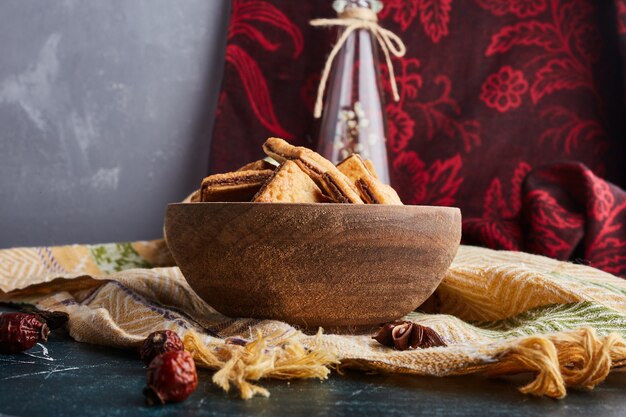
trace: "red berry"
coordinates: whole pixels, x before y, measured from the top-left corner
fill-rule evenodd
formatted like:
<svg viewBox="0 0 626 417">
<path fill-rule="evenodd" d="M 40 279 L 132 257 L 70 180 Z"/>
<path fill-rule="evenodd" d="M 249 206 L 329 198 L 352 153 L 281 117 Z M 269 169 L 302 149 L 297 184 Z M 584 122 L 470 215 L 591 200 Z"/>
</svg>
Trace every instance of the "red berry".
<svg viewBox="0 0 626 417">
<path fill-rule="evenodd" d="M 47 325 L 34 315 L 22 313 L 8 313 L 0 315 L 0 353 L 18 353 L 30 349 L 39 341 L 46 341 L 49 334 L 49 330 Z"/>
<path fill-rule="evenodd" d="M 186 399 L 197 387 L 198 381 L 195 364 L 192 355 L 186 351 L 171 351 L 156 356 L 150 364 L 147 370 L 147 387 L 143 390 L 147 405 L 163 404 L 167 402 L 180 402 Z"/>
<path fill-rule="evenodd" d="M 148 366 L 156 356 L 163 353 L 171 351 L 181 351 L 185 349 L 182 341 L 175 332 L 168 330 L 162 330 L 151 333 L 144 341 L 140 350 L 141 360 Z"/>
</svg>

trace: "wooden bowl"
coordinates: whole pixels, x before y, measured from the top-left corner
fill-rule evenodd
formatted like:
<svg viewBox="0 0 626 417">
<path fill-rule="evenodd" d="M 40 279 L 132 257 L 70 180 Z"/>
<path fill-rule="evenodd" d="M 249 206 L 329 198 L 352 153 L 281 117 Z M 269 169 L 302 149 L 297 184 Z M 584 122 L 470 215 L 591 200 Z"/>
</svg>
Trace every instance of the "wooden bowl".
<svg viewBox="0 0 626 417">
<path fill-rule="evenodd" d="M 378 324 L 396 319 L 414 310 L 434 292 L 456 253 L 461 238 L 461 214 L 457 207 L 323 204 L 238 203 L 180 203 L 168 205 L 165 226 L 169 248 L 187 281 L 197 294 L 211 306 L 226 316 L 275 319 L 306 326 L 337 326 Z"/>
</svg>

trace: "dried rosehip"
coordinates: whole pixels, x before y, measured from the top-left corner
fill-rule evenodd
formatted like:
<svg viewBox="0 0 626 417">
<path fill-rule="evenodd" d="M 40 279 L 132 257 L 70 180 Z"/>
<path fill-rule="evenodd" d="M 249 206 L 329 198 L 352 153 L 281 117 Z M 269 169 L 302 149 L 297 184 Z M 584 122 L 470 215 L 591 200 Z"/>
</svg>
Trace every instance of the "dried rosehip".
<svg viewBox="0 0 626 417">
<path fill-rule="evenodd" d="M 140 349 L 141 360 L 148 366 L 156 356 L 163 353 L 171 351 L 181 351 L 185 349 L 182 341 L 176 333 L 170 330 L 162 330 L 151 333 L 144 341 Z"/>
<path fill-rule="evenodd" d="M 22 313 L 5 313 L 0 316 L 0 353 L 16 353 L 31 349 L 38 341 L 46 341 L 49 334 L 49 329 L 47 325 L 34 315 Z"/>
<path fill-rule="evenodd" d="M 197 387 L 198 381 L 195 364 L 192 355 L 186 351 L 171 351 L 156 356 L 150 364 L 147 371 L 147 386 L 143 391 L 146 403 L 150 405 L 163 404 L 167 402 L 180 402 L 186 399 Z"/>
<path fill-rule="evenodd" d="M 383 345 L 396 348 L 398 350 L 405 350 L 409 348 L 426 348 L 440 346 L 448 346 L 441 336 L 431 328 L 408 321 L 396 321 L 384 325 L 372 338 L 376 340 Z"/>
</svg>

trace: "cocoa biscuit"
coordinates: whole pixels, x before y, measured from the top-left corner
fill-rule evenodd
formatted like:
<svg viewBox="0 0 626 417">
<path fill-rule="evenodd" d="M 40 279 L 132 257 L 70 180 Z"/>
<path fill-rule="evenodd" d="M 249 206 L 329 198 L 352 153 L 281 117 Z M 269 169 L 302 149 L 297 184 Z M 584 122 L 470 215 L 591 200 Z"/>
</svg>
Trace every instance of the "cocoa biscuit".
<svg viewBox="0 0 626 417">
<path fill-rule="evenodd" d="M 269 156 L 278 162 L 281 163 L 289 159 L 290 160 L 296 159 L 298 156 L 298 148 L 279 138 L 269 137 L 262 146 L 264 152 Z"/>
<path fill-rule="evenodd" d="M 353 154 L 337 165 L 337 168 L 353 181 L 360 193 L 363 200 L 368 204 L 403 204 L 393 188 L 380 182 L 359 155 Z"/>
<path fill-rule="evenodd" d="M 329 161 L 317 153 L 307 148 L 294 146 L 279 138 L 269 138 L 263 145 L 263 149 L 267 155 L 281 163 L 287 160 L 298 160 L 301 162 L 300 166 L 312 177 L 320 177 L 325 172 L 336 168 L 333 163 Z"/>
<path fill-rule="evenodd" d="M 286 160 L 273 174 L 271 178 L 267 181 L 253 198 L 252 202 L 274 202 L 297 203 L 318 203 L 326 201 L 320 189 L 310 177 L 294 162 L 290 160 Z"/>
<path fill-rule="evenodd" d="M 187 196 L 182 202 L 183 203 L 199 202 L 202 200 L 200 199 L 201 193 L 199 188 L 198 190 L 196 190 Z"/>
<path fill-rule="evenodd" d="M 345 175 L 356 185 L 357 180 L 365 176 L 372 176 L 372 174 L 361 157 L 357 154 L 352 154 L 337 165 L 337 169 Z"/>
<path fill-rule="evenodd" d="M 200 198 L 202 202 L 227 202 L 250 201 L 254 195 L 258 192 L 261 187 L 273 174 L 273 170 L 249 170 L 247 171 L 239 171 L 228 173 L 211 175 L 207 177 L 202 181 Z"/>
<path fill-rule="evenodd" d="M 349 179 L 339 172 L 342 175 L 337 175 L 332 171 L 327 171 L 322 176 L 322 184 L 324 189 L 334 202 L 341 203 L 364 204 L 358 193 L 354 191 L 353 187 Z"/>
<path fill-rule="evenodd" d="M 376 171 L 373 162 L 369 159 L 367 159 L 363 161 L 365 165 L 369 171 L 375 178 L 379 178 Z"/>
<path fill-rule="evenodd" d="M 334 177 L 342 177 L 345 182 L 357 192 L 356 188 L 337 168 L 334 164 L 317 153 L 307 148 L 294 146 L 279 138 L 270 138 L 263 144 L 263 149 L 267 155 L 280 162 L 287 160 L 294 160 L 300 167 L 307 174 L 320 186 L 324 187 L 322 177 L 325 172 L 332 172 Z"/>
<path fill-rule="evenodd" d="M 335 203 L 335 201 L 331 198 L 322 192 L 321 200 L 320 203 Z"/>
<path fill-rule="evenodd" d="M 378 204 L 401 205 L 403 204 L 399 197 L 393 188 L 380 182 L 379 180 L 370 175 L 358 179 L 356 184 L 363 198 L 367 204 Z"/>
<path fill-rule="evenodd" d="M 260 170 L 274 170 L 278 167 L 277 166 L 263 159 L 256 161 L 247 164 L 238 169 L 237 171 Z"/>
</svg>

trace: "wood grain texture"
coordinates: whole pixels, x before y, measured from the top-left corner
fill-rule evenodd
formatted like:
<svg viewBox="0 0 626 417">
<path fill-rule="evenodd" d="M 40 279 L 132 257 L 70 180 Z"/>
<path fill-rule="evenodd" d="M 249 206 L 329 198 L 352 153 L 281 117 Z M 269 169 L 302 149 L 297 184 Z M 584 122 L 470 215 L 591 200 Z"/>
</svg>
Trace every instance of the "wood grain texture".
<svg viewBox="0 0 626 417">
<path fill-rule="evenodd" d="M 418 206 L 253 203 L 180 203 L 168 205 L 165 222 L 169 246 L 176 261 L 191 287 L 210 305 L 227 316 L 277 319 L 303 326 L 335 326 L 376 324 L 396 319 L 415 309 L 434 292 L 457 251 L 461 235 L 461 214 L 458 208 Z"/>
</svg>

